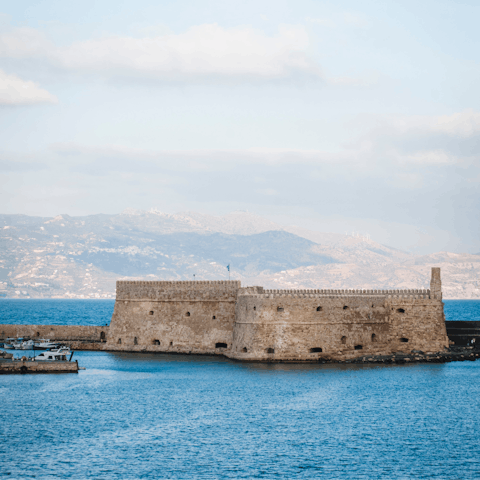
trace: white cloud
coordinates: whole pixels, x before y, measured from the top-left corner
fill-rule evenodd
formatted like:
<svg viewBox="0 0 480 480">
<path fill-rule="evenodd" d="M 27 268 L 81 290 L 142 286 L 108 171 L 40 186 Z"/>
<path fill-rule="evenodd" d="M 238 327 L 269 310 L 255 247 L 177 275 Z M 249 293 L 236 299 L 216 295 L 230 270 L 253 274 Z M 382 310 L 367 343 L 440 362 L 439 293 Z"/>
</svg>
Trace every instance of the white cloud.
<svg viewBox="0 0 480 480">
<path fill-rule="evenodd" d="M 138 38 L 122 36 L 114 36 L 77 42 L 65 47 L 56 47 L 45 39 L 42 34 L 32 29 L 14 29 L 0 36 L 0 56 L 17 58 L 28 57 L 41 57 L 50 62 L 65 69 L 83 72 L 94 72 L 109 76 L 139 76 L 168 81 L 213 78 L 230 79 L 241 78 L 257 80 L 280 79 L 300 74 L 320 78 L 321 74 L 319 67 L 306 53 L 309 43 L 307 32 L 303 26 L 280 25 L 277 35 L 269 36 L 263 32 L 247 26 L 224 28 L 216 24 L 206 24 L 192 27 L 180 34 L 165 34 L 149 38 Z"/>
<path fill-rule="evenodd" d="M 439 150 L 428 150 L 426 151 L 419 151 L 409 155 L 405 155 L 399 156 L 399 160 L 402 161 L 426 165 L 443 165 L 454 164 L 458 159 L 455 157 L 446 153 L 445 151 Z"/>
<path fill-rule="evenodd" d="M 146 169 L 150 165 L 173 171 L 181 171 L 187 169 L 198 172 L 213 169 L 217 171 L 227 171 L 236 165 L 278 167 L 293 165 L 310 168 L 310 176 L 316 175 L 317 168 L 320 176 L 341 172 L 345 175 L 356 174 L 360 171 L 367 170 L 381 176 L 389 169 L 402 174 L 410 171 L 417 175 L 423 175 L 433 167 L 449 168 L 453 166 L 470 169 L 471 178 L 477 178 L 476 172 L 480 166 L 480 133 L 479 112 L 467 111 L 445 116 L 419 117 L 381 117 L 379 125 L 338 151 L 276 148 L 173 150 L 152 151 L 112 145 L 98 147 L 73 144 L 58 144 L 50 146 L 52 150 L 63 157 L 70 157 L 73 165 L 78 161 L 85 166 L 84 159 L 89 159 L 95 167 L 92 173 L 102 170 L 97 162 L 115 170 L 131 170 L 136 168 L 130 159 L 142 162 Z M 416 177 L 408 183 L 415 185 L 421 184 Z M 257 183 L 261 176 L 257 176 L 253 179 Z"/>
<path fill-rule="evenodd" d="M 434 123 L 433 129 L 449 135 L 456 135 L 464 137 L 469 137 L 480 133 L 480 113 L 474 111 L 470 109 L 463 112 L 455 113 L 451 115 L 439 116 Z"/>
<path fill-rule="evenodd" d="M 0 105 L 20 105 L 42 103 L 57 103 L 58 101 L 56 97 L 33 82 L 20 79 L 20 78 L 14 75 L 9 75 L 0 70 Z"/>
<path fill-rule="evenodd" d="M 408 165 L 441 166 L 456 165 L 465 167 L 472 166 L 477 167 L 480 163 L 480 113 L 472 110 L 468 110 L 447 115 L 431 116 L 414 116 L 380 117 L 377 122 L 377 126 L 364 135 L 347 145 L 348 151 L 355 152 L 361 157 L 375 158 L 405 166 Z"/>
<path fill-rule="evenodd" d="M 181 150 L 162 150 L 156 151 L 130 148 L 117 145 L 108 145 L 100 147 L 87 146 L 71 143 L 60 143 L 51 145 L 51 150 L 63 157 L 70 157 L 72 165 L 77 162 L 83 164 L 85 158 L 95 159 L 106 163 L 113 162 L 112 169 L 135 169 L 139 162 L 144 162 L 144 165 L 162 163 L 165 169 L 183 171 L 186 164 L 191 171 L 207 171 L 214 165 L 217 170 L 228 170 L 231 166 L 240 164 L 273 166 L 288 165 L 331 165 L 349 163 L 359 163 L 360 161 L 355 155 L 347 154 L 335 154 L 320 150 L 284 149 L 269 149 L 265 148 L 245 149 L 203 149 Z M 129 162 L 133 159 L 137 161 L 135 165 Z"/>
<path fill-rule="evenodd" d="M 27 27 L 16 28 L 10 29 L 0 33 L 0 57 L 15 58 L 26 58 L 36 56 L 42 56 L 47 55 L 52 52 L 55 48 L 53 44 L 49 42 L 43 33 L 35 29 Z"/>
<path fill-rule="evenodd" d="M 425 134 L 443 134 L 451 136 L 458 136 L 467 138 L 480 133 L 480 113 L 470 109 L 460 112 L 454 113 L 450 115 L 432 116 L 418 116 L 400 117 L 392 119 L 388 122 L 397 132 L 403 135 L 415 132 Z"/>
</svg>

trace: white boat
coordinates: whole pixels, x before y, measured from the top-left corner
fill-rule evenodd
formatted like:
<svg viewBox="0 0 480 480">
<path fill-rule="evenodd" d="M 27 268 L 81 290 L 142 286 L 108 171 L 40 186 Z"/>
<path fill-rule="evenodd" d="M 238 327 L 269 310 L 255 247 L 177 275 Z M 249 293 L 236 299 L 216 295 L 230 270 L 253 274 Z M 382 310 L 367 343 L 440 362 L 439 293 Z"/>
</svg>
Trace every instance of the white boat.
<svg viewBox="0 0 480 480">
<path fill-rule="evenodd" d="M 69 355 L 72 353 L 69 347 L 63 345 L 57 348 L 49 349 L 49 352 L 54 353 L 59 353 L 67 355 Z"/>
<path fill-rule="evenodd" d="M 22 346 L 24 342 L 24 338 L 22 337 L 18 337 L 20 338 L 12 339 L 14 340 L 10 342 L 11 348 L 21 350 L 19 349 L 23 349 Z"/>
<path fill-rule="evenodd" d="M 47 351 L 43 352 L 36 356 L 34 358 L 35 361 L 68 361 L 67 357 L 65 353 L 59 353 Z"/>
<path fill-rule="evenodd" d="M 35 349 L 45 350 L 57 348 L 59 344 L 50 341 L 50 339 L 38 339 L 35 343 Z"/>
<path fill-rule="evenodd" d="M 23 341 L 23 338 L 11 338 L 7 339 L 8 343 L 5 344 L 5 348 L 14 349 L 18 346 L 20 346 Z"/>
<path fill-rule="evenodd" d="M 6 349 L 14 349 L 14 348 L 13 344 L 17 341 L 16 340 L 15 338 L 7 338 L 4 342 L 3 348 Z"/>
<path fill-rule="evenodd" d="M 17 350 L 33 350 L 35 345 L 34 341 L 32 340 L 24 341 L 23 342 L 14 344 L 14 348 Z"/>
</svg>

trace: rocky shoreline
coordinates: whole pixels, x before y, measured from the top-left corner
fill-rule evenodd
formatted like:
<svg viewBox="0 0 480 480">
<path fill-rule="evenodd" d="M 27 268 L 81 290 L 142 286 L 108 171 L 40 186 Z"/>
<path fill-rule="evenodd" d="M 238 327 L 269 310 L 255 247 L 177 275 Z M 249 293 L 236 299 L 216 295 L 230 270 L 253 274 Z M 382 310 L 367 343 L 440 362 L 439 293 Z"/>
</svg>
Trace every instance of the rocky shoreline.
<svg viewBox="0 0 480 480">
<path fill-rule="evenodd" d="M 318 363 L 331 363 L 354 364 L 402 364 L 425 363 L 447 363 L 455 361 L 474 361 L 480 358 L 480 349 L 475 349 L 472 347 L 451 347 L 443 352 L 427 353 L 420 351 L 413 352 L 409 354 L 401 353 L 397 353 L 390 355 L 380 355 L 378 356 L 368 355 L 340 362 L 334 361 L 330 361 L 326 359 L 320 359 Z"/>
</svg>

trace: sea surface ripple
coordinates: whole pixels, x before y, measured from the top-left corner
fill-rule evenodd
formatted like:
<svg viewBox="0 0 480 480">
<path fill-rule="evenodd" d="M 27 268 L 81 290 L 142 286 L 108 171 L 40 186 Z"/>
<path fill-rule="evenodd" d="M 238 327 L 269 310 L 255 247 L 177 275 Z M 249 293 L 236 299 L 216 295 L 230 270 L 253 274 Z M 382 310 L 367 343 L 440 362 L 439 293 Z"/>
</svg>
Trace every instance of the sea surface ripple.
<svg viewBox="0 0 480 480">
<path fill-rule="evenodd" d="M 196 479 L 279 478 L 432 479 L 480 479 L 480 362 L 459 362 L 435 365 L 385 366 L 338 366 L 242 364 L 219 358 L 176 355 L 120 354 L 97 352 L 76 352 L 78 363 L 88 369 L 77 374 L 49 375 L 13 375 L 0 377 L 0 478 L 77 479 Z"/>
<path fill-rule="evenodd" d="M 74 374 L 52 375 L 5 375 L 0 377 L 0 478 L 19 479 L 308 479 L 480 479 L 480 361 L 421 365 L 305 365 L 243 364 L 219 357 L 201 356 L 91 352 L 75 352 L 75 357 L 86 370 Z"/>
</svg>

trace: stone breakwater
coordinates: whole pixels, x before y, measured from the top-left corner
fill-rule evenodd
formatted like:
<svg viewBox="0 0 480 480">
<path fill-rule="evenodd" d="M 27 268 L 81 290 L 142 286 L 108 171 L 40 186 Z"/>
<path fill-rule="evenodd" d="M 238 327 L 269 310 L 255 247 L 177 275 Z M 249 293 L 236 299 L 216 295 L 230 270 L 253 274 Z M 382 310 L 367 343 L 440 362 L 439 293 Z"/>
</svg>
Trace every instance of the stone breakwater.
<svg viewBox="0 0 480 480">
<path fill-rule="evenodd" d="M 47 338 L 53 341 L 67 345 L 74 350 L 104 350 L 105 344 L 109 329 L 107 326 L 52 325 L 6 325 L 0 325 L 0 341 L 9 338 L 27 338 L 31 339 L 42 338 Z"/>
<path fill-rule="evenodd" d="M 426 353 L 422 352 L 407 354 L 400 353 L 391 355 L 363 356 L 341 362 L 340 363 L 352 364 L 395 364 L 432 363 L 446 363 L 456 361 L 474 361 L 480 358 L 480 350 L 475 350 L 471 347 L 461 348 L 452 347 L 446 351 L 431 353 Z M 339 363 L 337 361 L 328 359 L 323 359 L 318 363 Z"/>
<path fill-rule="evenodd" d="M 15 374 L 38 373 L 78 373 L 79 368 L 77 361 L 57 361 L 53 362 L 43 361 L 15 360 L 0 360 L 0 374 Z"/>
</svg>

